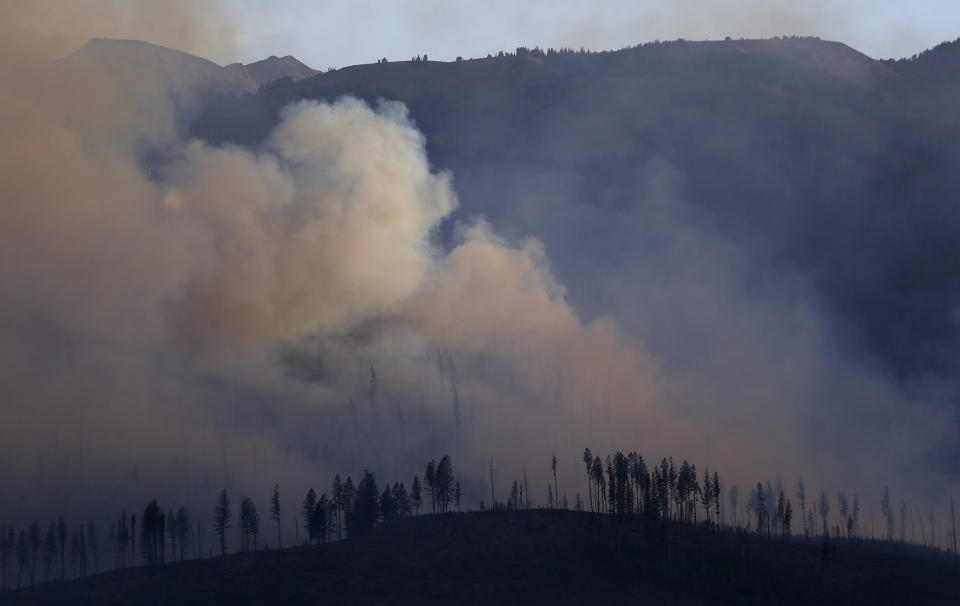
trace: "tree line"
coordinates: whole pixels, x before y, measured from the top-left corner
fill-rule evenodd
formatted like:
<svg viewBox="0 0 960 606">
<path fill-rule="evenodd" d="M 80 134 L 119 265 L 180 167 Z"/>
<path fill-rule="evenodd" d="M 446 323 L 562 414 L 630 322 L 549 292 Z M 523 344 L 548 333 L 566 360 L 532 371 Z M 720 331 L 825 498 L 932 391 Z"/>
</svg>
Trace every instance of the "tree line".
<svg viewBox="0 0 960 606">
<path fill-rule="evenodd" d="M 736 484 L 723 491 L 720 474 L 705 467 L 701 475 L 694 464 L 684 460 L 678 465 L 671 456 L 649 466 L 638 452 L 601 457 L 585 449 L 582 459 L 586 477 L 586 498 L 577 491 L 574 510 L 621 517 L 640 516 L 648 523 L 670 522 L 728 528 L 785 540 L 795 536 L 854 540 L 866 537 L 860 498 L 840 492 L 836 498 L 837 510 L 823 489 L 816 498 L 809 496 L 805 482 L 800 478 L 791 499 L 781 482 L 757 482 L 744 496 Z M 461 488 L 448 455 L 427 462 L 423 475 L 413 477 L 408 490 L 404 482 L 385 483 L 381 491 L 374 473 L 365 469 L 358 481 L 335 474 L 328 493 L 309 488 L 299 505 L 294 526 L 297 544 L 314 544 L 362 535 L 385 523 L 412 516 L 461 511 Z M 0 525 L 0 590 L 98 573 L 101 550 L 96 526 L 92 520 L 70 528 L 62 516 L 43 529 L 38 520 L 18 530 L 13 525 Z M 172 561 L 204 557 L 203 524 L 194 523 L 185 506 L 164 510 L 157 500 L 151 500 L 139 516 L 124 510 L 109 524 L 108 537 L 115 569 L 159 565 Z M 228 491 L 222 489 L 213 507 L 213 530 L 219 541 L 219 553 L 228 553 L 228 533 L 236 528 L 240 553 L 268 547 L 256 505 L 250 497 L 242 495 L 236 520 Z M 928 520 L 904 499 L 899 502 L 899 536 L 896 531 L 898 507 L 885 486 L 879 504 L 885 541 L 916 542 L 934 548 L 939 548 L 933 511 Z M 493 463 L 490 467 L 490 508 L 481 499 L 479 509 L 509 510 L 534 508 L 526 470 L 512 485 L 505 503 L 496 500 Z M 551 481 L 546 488 L 548 508 L 568 509 L 566 494 L 560 495 L 555 452 L 550 458 Z M 272 486 L 269 519 L 277 526 L 276 547 L 283 548 L 281 525 L 284 512 L 279 485 Z M 940 531 L 950 552 L 957 553 L 956 515 L 951 498 L 949 525 Z M 838 514 L 839 522 L 831 524 L 831 512 Z"/>
</svg>

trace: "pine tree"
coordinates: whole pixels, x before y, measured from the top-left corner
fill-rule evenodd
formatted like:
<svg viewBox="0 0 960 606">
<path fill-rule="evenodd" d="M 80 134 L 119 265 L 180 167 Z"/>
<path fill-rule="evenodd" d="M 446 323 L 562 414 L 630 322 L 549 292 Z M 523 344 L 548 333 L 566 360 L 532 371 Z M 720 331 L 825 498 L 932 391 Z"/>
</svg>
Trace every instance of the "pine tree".
<svg viewBox="0 0 960 606">
<path fill-rule="evenodd" d="M 98 547 L 97 536 L 93 520 L 88 523 L 87 538 L 87 542 L 94 561 L 94 573 L 98 572 L 97 554 L 99 550 Z"/>
<path fill-rule="evenodd" d="M 779 493 L 777 506 L 775 527 L 778 533 L 782 536 L 784 533 L 784 521 L 786 513 L 786 500 L 784 492 L 781 490 Z"/>
<path fill-rule="evenodd" d="M 798 490 L 796 495 L 799 501 L 801 509 L 801 522 L 803 526 L 803 530 L 804 536 L 809 536 L 809 532 L 807 522 L 805 503 L 806 492 L 805 491 L 805 484 L 803 478 L 798 478 Z"/>
<path fill-rule="evenodd" d="M 374 474 L 368 470 L 364 470 L 364 474 L 357 487 L 355 500 L 352 507 L 347 516 L 347 525 L 348 535 L 352 537 L 361 535 L 369 531 L 375 526 L 378 515 L 378 500 L 379 495 Z"/>
<path fill-rule="evenodd" d="M 708 466 L 704 472 L 702 483 L 700 490 L 701 498 L 701 504 L 705 511 L 706 521 L 708 525 L 711 523 L 710 515 L 713 503 L 714 493 Z"/>
<path fill-rule="evenodd" d="M 314 527 L 311 521 L 312 521 L 316 504 L 316 494 L 313 488 L 310 488 L 306 494 L 302 504 L 301 515 L 304 527 L 307 531 L 308 535 L 308 542 L 313 543 L 315 539 Z"/>
<path fill-rule="evenodd" d="M 251 498 L 244 496 L 241 501 L 239 526 L 240 534 L 240 548 L 243 553 L 257 547 L 259 531 L 259 517 L 254 503 Z"/>
<path fill-rule="evenodd" d="M 275 522 L 277 526 L 278 540 L 278 548 L 282 550 L 282 540 L 280 520 L 280 506 L 279 485 L 275 484 L 272 494 L 271 501 L 271 520 Z"/>
<path fill-rule="evenodd" d="M 552 453 L 551 464 L 551 469 L 553 474 L 554 480 L 554 493 L 559 495 L 558 489 L 557 478 L 557 459 L 555 451 Z"/>
<path fill-rule="evenodd" d="M 429 489 L 432 512 L 436 513 L 437 509 L 436 496 L 436 465 L 434 460 L 431 460 L 427 465 L 425 472 L 425 476 L 424 480 L 428 491 Z"/>
<path fill-rule="evenodd" d="M 592 466 L 592 454 L 589 448 L 585 448 L 583 458 L 585 464 L 588 482 L 588 499 L 590 500 L 591 510 L 593 512 L 593 490 L 592 486 L 593 482 L 593 476 L 591 472 Z"/>
<path fill-rule="evenodd" d="M 793 510 L 792 505 L 789 499 L 787 499 L 784 511 L 783 524 L 783 533 L 785 538 L 789 538 L 791 535 L 791 529 L 793 514 Z"/>
<path fill-rule="evenodd" d="M 828 517 L 830 509 L 830 502 L 823 489 L 819 498 L 818 508 L 823 524 L 823 530 L 825 536 L 829 534 L 828 525 Z"/>
<path fill-rule="evenodd" d="M 721 513 L 721 493 L 719 476 L 716 470 L 713 475 L 712 484 L 713 501 L 715 506 L 716 522 L 719 527 L 721 523 L 720 515 Z"/>
<path fill-rule="evenodd" d="M 67 527 L 62 516 L 58 519 L 56 534 L 59 547 L 60 561 L 60 574 L 61 578 L 65 578 L 65 554 L 68 537 L 69 536 Z"/>
<path fill-rule="evenodd" d="M 186 550 L 192 541 L 191 532 L 192 525 L 189 516 L 185 507 L 181 506 L 178 510 L 175 519 L 175 525 L 177 540 L 180 550 L 179 558 L 181 561 L 186 559 Z"/>
<path fill-rule="evenodd" d="M 226 489 L 223 489 L 220 494 L 215 508 L 214 517 L 215 520 L 214 525 L 215 533 L 220 536 L 221 550 L 221 554 L 226 554 L 226 531 L 230 526 L 230 521 L 232 514 L 229 500 Z"/>
<path fill-rule="evenodd" d="M 332 483 L 331 496 L 332 503 L 335 510 L 337 530 L 337 539 L 341 538 L 341 513 L 343 510 L 343 486 L 341 478 L 337 473 Z"/>
<path fill-rule="evenodd" d="M 412 484 L 411 493 L 414 507 L 417 515 L 419 516 L 422 502 L 421 484 L 419 478 L 415 476 Z"/>
<path fill-rule="evenodd" d="M 766 507 L 763 484 L 758 481 L 756 489 L 756 502 L 757 524 L 757 535 L 763 535 L 765 526 L 766 512 Z"/>
</svg>

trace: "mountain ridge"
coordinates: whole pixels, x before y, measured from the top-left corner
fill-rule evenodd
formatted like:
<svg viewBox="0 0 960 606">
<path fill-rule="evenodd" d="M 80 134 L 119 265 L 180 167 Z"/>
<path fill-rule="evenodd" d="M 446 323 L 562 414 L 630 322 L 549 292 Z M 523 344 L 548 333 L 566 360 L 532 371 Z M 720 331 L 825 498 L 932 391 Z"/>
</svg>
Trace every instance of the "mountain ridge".
<svg viewBox="0 0 960 606">
<path fill-rule="evenodd" d="M 94 68 L 105 70 L 119 81 L 135 80 L 139 78 L 154 78 L 170 91 L 178 94 L 193 90 L 207 90 L 225 94 L 238 95 L 256 92 L 260 87 L 285 77 L 290 77 L 293 82 L 319 73 L 290 55 L 280 58 L 274 56 L 246 65 L 238 63 L 222 66 L 205 58 L 179 50 L 140 40 L 101 38 L 93 38 L 78 50 L 58 61 L 58 67 L 70 70 L 82 70 Z"/>
</svg>

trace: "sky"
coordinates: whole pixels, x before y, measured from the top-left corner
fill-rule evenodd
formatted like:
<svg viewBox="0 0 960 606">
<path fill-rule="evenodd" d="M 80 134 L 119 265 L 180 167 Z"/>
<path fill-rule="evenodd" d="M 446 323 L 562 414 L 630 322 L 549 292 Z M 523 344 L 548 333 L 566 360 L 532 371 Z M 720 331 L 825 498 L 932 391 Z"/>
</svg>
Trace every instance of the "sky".
<svg viewBox="0 0 960 606">
<path fill-rule="evenodd" d="M 898 58 L 912 55 L 960 35 L 960 3 L 947 0 L 810 0 L 803 2 L 783 0 L 609 0 L 593 3 L 565 0 L 491 0 L 481 3 L 397 0 L 338 2 L 299 0 L 221 0 L 225 10 L 237 20 L 237 56 L 210 57 L 224 64 L 237 60 L 247 63 L 269 56 L 292 54 L 318 70 L 372 62 L 382 57 L 399 61 L 424 52 L 433 60 L 452 60 L 457 56 L 471 58 L 523 46 L 590 48 L 596 50 L 614 49 L 657 39 L 714 39 L 726 37 L 770 37 L 778 35 L 811 35 L 844 42 L 874 58 Z"/>
</svg>

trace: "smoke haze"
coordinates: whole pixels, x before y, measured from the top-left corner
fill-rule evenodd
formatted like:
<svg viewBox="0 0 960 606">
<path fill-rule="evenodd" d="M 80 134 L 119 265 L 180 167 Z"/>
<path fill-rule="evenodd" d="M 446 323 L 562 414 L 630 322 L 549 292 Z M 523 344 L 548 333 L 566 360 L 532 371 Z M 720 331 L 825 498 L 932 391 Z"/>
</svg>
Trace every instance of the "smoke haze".
<svg viewBox="0 0 960 606">
<path fill-rule="evenodd" d="M 231 26 L 213 8 L 198 4 L 30 3 L 0 29 L 0 226 L 0 346 L 2 507 L 16 518 L 58 513 L 65 496 L 82 516 L 141 506 L 152 497 L 186 502 L 203 516 L 221 486 L 265 500 L 275 481 L 295 504 L 309 485 L 325 491 L 333 474 L 373 469 L 385 480 L 409 482 L 427 459 L 451 452 L 471 504 L 488 495 L 484 475 L 491 457 L 504 484 L 528 468 L 535 488 L 546 482 L 550 452 L 560 454 L 561 491 L 571 503 L 583 484 L 580 453 L 635 449 L 652 461 L 667 455 L 718 466 L 724 481 L 746 485 L 781 474 L 790 487 L 798 474 L 832 493 L 842 488 L 876 499 L 884 481 L 940 503 L 940 471 L 911 473 L 952 438 L 953 414 L 941 404 L 947 387 L 930 382 L 905 388 L 847 349 L 806 278 L 756 267 L 751 246 L 718 237 L 709 222 L 682 207 L 668 167 L 651 163 L 640 195 L 651 202 L 629 220 L 645 255 L 632 267 L 595 269 L 609 311 L 584 317 L 570 301 L 591 298 L 585 291 L 571 297 L 550 268 L 551 251 L 534 238 L 500 236 L 481 216 L 458 219 L 449 245 L 438 234 L 458 207 L 456 176 L 430 167 L 424 138 L 401 103 L 385 100 L 374 107 L 353 98 L 288 105 L 261 149 L 211 144 L 182 137 L 183 101 L 147 79 L 132 90 L 95 69 L 65 77 L 49 65 L 96 34 L 138 38 L 149 26 L 150 40 L 216 57 L 232 46 Z M 547 207 L 562 193 L 545 186 L 527 193 Z M 162 167 L 150 171 L 144 157 L 162 152 Z"/>
</svg>

